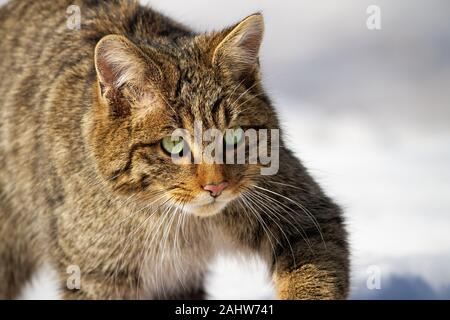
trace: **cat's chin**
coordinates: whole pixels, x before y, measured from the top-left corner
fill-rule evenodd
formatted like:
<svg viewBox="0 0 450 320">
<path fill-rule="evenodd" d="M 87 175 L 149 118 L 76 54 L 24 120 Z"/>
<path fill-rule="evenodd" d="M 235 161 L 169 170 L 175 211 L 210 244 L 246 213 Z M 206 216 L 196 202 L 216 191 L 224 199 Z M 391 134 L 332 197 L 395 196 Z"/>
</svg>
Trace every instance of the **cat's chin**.
<svg viewBox="0 0 450 320">
<path fill-rule="evenodd" d="M 203 217 L 205 217 L 212 216 L 221 213 L 228 203 L 228 201 L 216 201 L 206 204 L 197 205 L 195 204 L 186 205 L 184 208 L 185 211 L 196 216 Z"/>
</svg>

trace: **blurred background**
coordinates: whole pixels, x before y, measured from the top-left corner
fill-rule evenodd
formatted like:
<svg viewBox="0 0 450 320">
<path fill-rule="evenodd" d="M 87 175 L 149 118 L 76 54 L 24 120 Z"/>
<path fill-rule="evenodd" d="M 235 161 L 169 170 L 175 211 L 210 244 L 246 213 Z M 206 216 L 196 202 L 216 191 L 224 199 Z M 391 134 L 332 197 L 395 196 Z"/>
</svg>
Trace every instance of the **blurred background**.
<svg viewBox="0 0 450 320">
<path fill-rule="evenodd" d="M 261 57 L 265 85 L 273 99 L 284 123 L 288 143 L 323 186 L 345 209 L 352 246 L 352 299 L 450 299 L 450 2 L 445 0 L 349 0 L 345 1 L 323 0 L 188 0 L 142 1 L 198 31 L 208 31 L 232 24 L 257 10 L 263 12 L 266 23 L 266 32 Z M 271 297 L 272 291 L 265 281 L 264 270 L 257 262 L 245 265 L 227 257 L 217 263 L 211 276 L 210 296 L 219 298 L 236 297 L 248 298 Z M 369 15 L 366 11 L 370 5 L 379 6 L 381 16 L 381 30 L 368 30 L 366 23 Z"/>
<path fill-rule="evenodd" d="M 450 299 L 450 18 L 450 2 L 446 0 L 349 0 L 345 1 L 325 0 L 143 0 L 143 2 L 200 32 L 216 30 L 235 23 L 255 11 L 262 11 L 266 22 L 266 32 L 261 57 L 265 86 L 273 99 L 283 121 L 287 141 L 327 192 L 345 208 L 352 249 L 352 299 Z M 273 291 L 266 271 L 260 262 L 228 256 L 219 259 L 212 268 L 208 283 L 210 298 L 273 298 Z M 366 11 L 370 5 L 379 6 L 381 16 L 381 30 L 368 30 L 366 23 L 369 15 Z"/>
</svg>

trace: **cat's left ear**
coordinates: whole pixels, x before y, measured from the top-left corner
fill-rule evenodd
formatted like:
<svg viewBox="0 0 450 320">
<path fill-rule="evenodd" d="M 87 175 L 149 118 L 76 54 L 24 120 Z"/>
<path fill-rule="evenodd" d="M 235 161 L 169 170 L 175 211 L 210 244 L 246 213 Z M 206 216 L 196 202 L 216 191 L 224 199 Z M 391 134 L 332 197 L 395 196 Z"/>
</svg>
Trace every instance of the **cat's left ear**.
<svg viewBox="0 0 450 320">
<path fill-rule="evenodd" d="M 98 43 L 95 49 L 95 66 L 99 83 L 101 96 L 109 106 L 111 114 L 120 116 L 129 115 L 135 112 L 143 113 L 154 104 L 157 102 L 156 95 L 156 85 L 162 81 L 162 73 L 156 62 L 146 54 L 138 47 L 125 37 L 117 35 L 108 35 L 101 39 Z"/>
<path fill-rule="evenodd" d="M 214 50 L 212 64 L 218 67 L 224 67 L 227 71 L 231 71 L 234 76 L 240 77 L 243 75 L 251 73 L 258 68 L 259 60 L 259 54 L 264 32 L 264 20 L 262 14 L 258 13 L 246 18 L 233 27 L 223 32 L 225 35 L 223 39 Z"/>
</svg>

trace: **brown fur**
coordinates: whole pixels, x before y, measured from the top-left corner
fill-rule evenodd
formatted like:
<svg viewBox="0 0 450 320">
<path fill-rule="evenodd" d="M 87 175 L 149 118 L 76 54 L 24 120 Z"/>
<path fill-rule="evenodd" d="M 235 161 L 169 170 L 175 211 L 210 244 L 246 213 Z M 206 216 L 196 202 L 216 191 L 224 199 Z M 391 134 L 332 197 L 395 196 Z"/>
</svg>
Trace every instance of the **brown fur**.
<svg viewBox="0 0 450 320">
<path fill-rule="evenodd" d="M 63 290 L 66 299 L 198 298 L 203 290 L 203 278 L 209 262 L 221 250 L 237 250 L 245 254 L 257 253 L 267 261 L 272 271 L 279 299 L 345 299 L 348 289 L 348 253 L 346 235 L 340 210 L 321 190 L 282 142 L 280 148 L 280 171 L 274 176 L 259 176 L 259 165 L 176 165 L 161 150 L 159 141 L 177 127 L 193 130 L 194 120 L 201 120 L 205 128 L 215 127 L 223 130 L 235 126 L 279 129 L 276 113 L 261 86 L 257 56 L 262 34 L 262 17 L 255 15 L 226 30 L 209 34 L 197 34 L 165 17 L 132 1 L 110 1 L 78 0 L 82 15 L 82 30 L 67 30 L 65 13 L 72 0 L 46 0 L 42 1 L 12 1 L 0 8 L 0 188 L 0 298 L 14 298 L 33 271 L 46 262 L 52 264 L 60 274 L 61 288 L 65 288 L 68 265 L 78 265 L 81 271 L 81 290 Z M 222 211 L 213 206 L 197 208 L 192 215 L 168 209 L 159 197 L 165 192 L 178 202 L 188 203 L 204 192 L 200 186 L 227 180 L 230 185 L 223 197 L 233 198 Z M 110 66 L 107 54 L 111 51 L 128 72 L 120 86 L 116 85 L 118 69 Z M 260 216 L 239 201 L 240 194 L 253 190 L 253 208 Z M 274 199 L 264 205 L 261 193 Z M 247 41 L 241 45 L 237 40 L 244 33 Z"/>
</svg>

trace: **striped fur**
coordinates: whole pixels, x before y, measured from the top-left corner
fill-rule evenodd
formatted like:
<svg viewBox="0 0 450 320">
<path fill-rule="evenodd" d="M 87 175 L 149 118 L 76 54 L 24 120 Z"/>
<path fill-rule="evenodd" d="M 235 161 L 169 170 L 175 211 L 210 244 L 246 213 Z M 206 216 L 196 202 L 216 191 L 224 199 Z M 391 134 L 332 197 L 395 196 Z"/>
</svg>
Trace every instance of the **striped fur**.
<svg viewBox="0 0 450 320">
<path fill-rule="evenodd" d="M 133 1 L 59 0 L 25 1 L 13 0 L 0 9 L 0 298 L 13 298 L 34 271 L 47 264 L 56 266 L 65 299 L 202 298 L 203 280 L 209 261 L 222 249 L 262 255 L 273 274 L 279 299 L 345 298 L 348 290 L 348 249 L 341 211 L 322 191 L 281 141 L 279 172 L 273 176 L 259 176 L 258 165 L 175 165 L 162 152 L 158 141 L 178 126 L 192 131 L 195 121 L 201 120 L 205 128 L 215 127 L 223 130 L 238 124 L 243 127 L 280 128 L 276 113 L 261 85 L 257 54 L 262 36 L 262 16 L 256 15 L 246 18 L 242 23 L 219 32 L 198 34 L 160 14 Z M 230 182 L 229 197 L 236 198 L 223 208 L 198 209 L 197 214 L 181 214 L 161 203 L 162 192 L 168 193 L 179 201 L 190 202 L 202 193 L 201 184 L 224 178 Z M 81 30 L 69 30 L 66 25 L 66 8 L 74 3 L 81 8 Z M 66 289 L 67 268 L 72 265 L 80 266 L 82 287 L 78 290 Z M 115 35 L 119 42 L 100 42 L 107 35 Z M 109 83 L 108 64 L 113 62 L 113 82 Z M 248 202 L 237 201 L 246 189 Z M 110 54 L 102 57 L 102 50 Z"/>
</svg>

